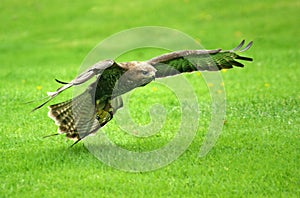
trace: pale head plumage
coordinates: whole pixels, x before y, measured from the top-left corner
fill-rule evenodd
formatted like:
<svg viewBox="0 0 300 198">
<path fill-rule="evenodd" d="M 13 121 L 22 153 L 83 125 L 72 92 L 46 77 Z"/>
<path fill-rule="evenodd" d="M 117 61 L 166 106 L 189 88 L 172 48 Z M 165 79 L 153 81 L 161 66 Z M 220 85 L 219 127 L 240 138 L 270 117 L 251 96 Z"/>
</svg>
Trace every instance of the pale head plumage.
<svg viewBox="0 0 300 198">
<path fill-rule="evenodd" d="M 120 89 L 123 91 L 129 91 L 137 87 L 145 85 L 149 83 L 153 80 L 155 79 L 155 74 L 157 70 L 151 65 L 145 62 L 131 61 L 133 62 L 120 63 L 121 66 L 127 68 L 127 71 L 119 78 L 118 83 L 118 88 L 116 89 Z"/>
</svg>

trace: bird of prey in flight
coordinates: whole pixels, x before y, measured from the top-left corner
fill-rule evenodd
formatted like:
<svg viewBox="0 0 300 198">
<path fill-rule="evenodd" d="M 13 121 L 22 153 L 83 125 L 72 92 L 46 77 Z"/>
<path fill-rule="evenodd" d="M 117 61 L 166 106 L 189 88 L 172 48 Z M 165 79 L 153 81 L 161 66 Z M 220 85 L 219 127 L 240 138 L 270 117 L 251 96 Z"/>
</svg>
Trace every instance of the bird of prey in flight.
<svg viewBox="0 0 300 198">
<path fill-rule="evenodd" d="M 216 71 L 224 69 L 230 69 L 234 66 L 241 67 L 245 66 L 238 60 L 247 61 L 252 61 L 252 58 L 241 56 L 237 53 L 243 52 L 249 49 L 253 43 L 252 41 L 243 48 L 245 41 L 243 40 L 238 46 L 231 50 L 223 50 L 219 49 L 211 50 L 184 50 L 168 53 L 158 56 L 146 61 L 135 61 L 118 63 L 113 60 L 103 60 L 93 65 L 73 79 L 73 80 L 67 83 L 56 79 L 56 81 L 64 85 L 53 92 L 48 92 L 48 100 L 34 109 L 34 111 L 40 108 L 63 91 L 73 86 L 77 86 L 86 82 L 94 77 L 95 79 L 81 94 L 67 101 L 55 104 L 49 106 L 48 116 L 53 119 L 58 126 L 58 133 L 52 135 L 66 134 L 66 137 L 75 140 L 74 145 L 87 136 L 95 133 L 102 127 L 111 120 L 118 109 L 123 106 L 121 95 L 135 88 L 143 86 L 151 82 L 156 78 L 162 78 L 187 72 L 202 71 Z"/>
</svg>

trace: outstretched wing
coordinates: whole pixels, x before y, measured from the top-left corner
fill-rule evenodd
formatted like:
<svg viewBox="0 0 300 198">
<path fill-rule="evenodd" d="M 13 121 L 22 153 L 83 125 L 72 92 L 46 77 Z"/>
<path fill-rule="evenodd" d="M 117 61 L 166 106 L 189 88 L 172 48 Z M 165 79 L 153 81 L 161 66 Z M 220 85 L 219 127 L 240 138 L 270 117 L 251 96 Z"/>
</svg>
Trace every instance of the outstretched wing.
<svg viewBox="0 0 300 198">
<path fill-rule="evenodd" d="M 252 61 L 252 58 L 244 57 L 237 54 L 236 52 L 243 52 L 247 50 L 251 47 L 253 43 L 252 41 L 246 45 L 246 47 L 242 48 L 245 43 L 244 39 L 238 46 L 231 50 L 223 51 L 221 49 L 211 50 L 188 50 L 178 51 L 162 55 L 151 59 L 146 62 L 150 64 L 157 69 L 156 76 L 157 78 L 175 75 L 185 72 L 202 71 L 214 71 L 224 69 L 228 69 L 233 68 L 233 66 L 241 67 L 245 66 L 243 64 L 237 61 L 238 60 Z"/>
<path fill-rule="evenodd" d="M 78 76 L 68 83 L 60 81 L 56 79 L 56 81 L 64 85 L 56 90 L 55 92 L 47 92 L 49 98 L 43 103 L 32 110 L 33 111 L 34 111 L 42 107 L 43 106 L 55 97 L 60 93 L 69 88 L 73 86 L 79 85 L 86 82 L 93 77 L 100 74 L 106 69 L 114 65 L 118 65 L 117 64 L 115 61 L 111 60 L 104 60 L 106 61 L 101 61 L 95 64 L 89 68 L 85 71 L 78 75 Z"/>
</svg>

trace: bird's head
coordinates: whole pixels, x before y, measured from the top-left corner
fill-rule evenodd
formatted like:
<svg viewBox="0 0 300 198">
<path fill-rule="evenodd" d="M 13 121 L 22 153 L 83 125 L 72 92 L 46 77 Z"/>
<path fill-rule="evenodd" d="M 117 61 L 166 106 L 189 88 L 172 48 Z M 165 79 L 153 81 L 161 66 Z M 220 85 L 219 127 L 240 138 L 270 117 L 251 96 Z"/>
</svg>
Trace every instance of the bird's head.
<svg viewBox="0 0 300 198">
<path fill-rule="evenodd" d="M 128 91 L 137 87 L 146 85 L 155 79 L 155 74 L 157 70 L 152 66 L 151 65 L 144 62 L 140 62 L 134 61 L 135 62 L 130 62 L 124 63 L 123 67 L 124 66 L 126 66 L 127 70 L 120 78 L 118 82 L 120 86 L 127 89 Z"/>
</svg>

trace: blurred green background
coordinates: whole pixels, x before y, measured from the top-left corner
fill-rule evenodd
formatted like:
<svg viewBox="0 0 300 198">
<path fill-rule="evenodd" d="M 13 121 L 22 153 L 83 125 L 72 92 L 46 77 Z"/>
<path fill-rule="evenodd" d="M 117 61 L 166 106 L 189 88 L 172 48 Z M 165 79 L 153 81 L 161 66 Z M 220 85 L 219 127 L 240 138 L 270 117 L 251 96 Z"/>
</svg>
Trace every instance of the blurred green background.
<svg viewBox="0 0 300 198">
<path fill-rule="evenodd" d="M 300 193 L 299 154 L 299 77 L 300 73 L 299 64 L 300 47 L 299 14 L 300 2 L 295 0 L 239 1 L 177 0 L 153 1 L 66 1 L 2 0 L 0 4 L 0 98 L 1 104 L 0 149 L 2 157 L 0 167 L 0 197 L 72 197 L 76 196 L 123 197 L 196 197 L 200 196 L 227 197 L 299 197 Z M 227 121 L 218 142 L 208 155 L 203 158 L 197 156 L 207 125 L 200 128 L 195 140 L 184 154 L 172 164 L 159 170 L 143 173 L 130 173 L 119 171 L 100 162 L 85 149 L 82 143 L 71 149 L 67 148 L 72 143 L 63 137 L 44 139 L 40 137 L 56 132 L 56 126 L 47 116 L 47 107 L 30 115 L 29 111 L 39 103 L 24 104 L 25 102 L 43 97 L 47 91 L 54 91 L 58 86 L 52 79 L 70 80 L 75 76 L 80 65 L 89 51 L 104 39 L 113 34 L 126 29 L 141 26 L 162 26 L 177 29 L 193 37 L 208 49 L 222 48 L 229 49 L 234 47 L 243 39 L 254 41 L 254 47 L 244 54 L 254 58 L 254 62 L 246 65 L 245 69 L 236 69 L 222 73 L 227 95 Z M 200 103 L 207 118 L 203 119 L 205 123 L 209 123 L 210 101 L 207 94 Z M 146 148 L 151 149 L 151 142 L 136 142 Z M 204 82 L 198 90 L 207 91 Z M 60 100 L 68 98 L 69 94 L 60 96 Z M 194 75 L 189 78 L 197 80 L 200 76 Z"/>
</svg>

